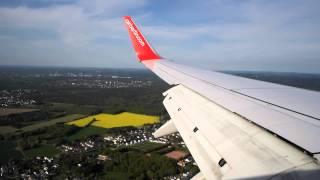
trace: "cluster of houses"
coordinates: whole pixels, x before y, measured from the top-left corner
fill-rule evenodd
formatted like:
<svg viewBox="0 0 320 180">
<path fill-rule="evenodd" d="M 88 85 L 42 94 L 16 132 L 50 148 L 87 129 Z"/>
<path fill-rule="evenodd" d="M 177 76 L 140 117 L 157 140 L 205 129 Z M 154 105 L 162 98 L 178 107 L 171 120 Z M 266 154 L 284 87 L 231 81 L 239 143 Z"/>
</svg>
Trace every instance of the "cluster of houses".
<svg viewBox="0 0 320 180">
<path fill-rule="evenodd" d="M 94 80 L 90 79 L 77 79 L 73 78 L 73 79 L 64 80 L 58 83 L 60 84 L 57 85 L 62 86 L 69 86 L 78 87 L 97 88 L 108 88 L 106 89 L 113 88 L 132 88 L 147 87 L 151 86 L 152 82 L 152 81 L 131 80 L 119 80 L 111 79 L 113 80 L 97 79 Z"/>
<path fill-rule="evenodd" d="M 159 143 L 169 145 L 164 147 L 164 149 L 171 149 L 163 155 L 171 158 L 177 161 L 177 165 L 183 168 L 189 163 L 195 165 L 196 164 L 190 154 L 180 150 L 174 150 L 172 147 L 173 144 L 180 147 L 185 146 L 181 139 L 180 135 L 177 133 L 161 138 L 154 138 L 152 134 L 157 127 L 153 125 L 146 128 L 141 128 L 133 130 L 130 130 L 124 133 L 117 135 L 109 135 L 102 137 L 95 137 L 89 138 L 83 141 L 76 141 L 70 144 L 65 144 L 60 146 L 61 151 L 67 153 L 71 153 L 86 152 L 95 150 L 102 146 L 110 145 L 117 146 L 130 146 L 138 143 L 149 142 Z M 57 172 L 59 165 L 56 160 L 52 158 L 44 157 L 36 157 L 30 162 L 31 166 L 30 167 L 24 168 L 22 172 L 14 172 L 16 166 L 10 166 L 11 170 L 4 166 L 0 167 L 0 179 L 5 174 L 11 174 L 11 178 L 15 174 L 19 177 L 23 179 L 46 179 L 53 175 Z M 189 172 L 184 171 L 184 172 L 175 176 L 170 176 L 165 179 L 188 179 L 194 175 Z M 112 159 L 107 155 L 103 155 L 101 154 L 96 157 L 96 161 L 107 161 Z M 83 165 L 80 163 L 76 166 L 80 167 Z"/>
<path fill-rule="evenodd" d="M 115 145 L 119 146 L 123 145 L 128 146 L 133 145 L 138 143 L 142 143 L 146 141 L 151 142 L 165 144 L 170 144 L 174 143 L 174 144 L 184 148 L 186 147 L 185 143 L 181 140 L 181 137 L 178 132 L 164 137 L 158 138 L 154 138 L 154 137 L 151 132 L 155 131 L 156 127 L 154 126 L 150 132 L 150 129 L 147 131 L 143 129 L 132 130 L 127 133 L 127 134 L 115 136 L 106 136 L 105 135 L 104 140 L 112 142 Z M 177 161 L 177 165 L 183 168 L 188 164 L 193 164 L 191 165 L 197 166 L 197 165 L 192 156 L 188 153 L 183 151 L 178 150 L 174 150 L 165 154 L 166 157 L 173 159 Z M 195 175 L 190 172 L 184 172 L 175 176 L 168 177 L 168 179 L 174 179 L 178 180 L 189 179 Z"/>
<path fill-rule="evenodd" d="M 61 145 L 61 148 L 63 152 L 81 152 L 90 150 L 94 148 L 95 146 L 95 142 L 93 140 L 89 139 L 88 140 L 81 142 L 76 142 L 71 145 Z"/>
<path fill-rule="evenodd" d="M 35 90 L 25 89 L 16 89 L 18 90 L 13 90 L 9 91 L 5 90 L 0 91 L 0 107 L 17 106 L 21 106 L 35 104 L 36 102 L 36 100 L 32 99 L 32 93 L 35 93 Z"/>
<path fill-rule="evenodd" d="M 142 81 L 143 80 L 138 80 L 128 76 L 107 75 L 107 76 L 99 74 L 90 74 L 81 73 L 77 74 L 71 73 L 64 74 L 56 73 L 52 73 L 54 74 L 49 74 L 49 77 L 67 77 L 63 79 L 60 79 L 54 82 L 56 86 L 64 87 L 68 86 L 77 87 L 98 88 L 131 88 L 148 87 L 152 85 L 152 81 L 148 80 Z"/>
<path fill-rule="evenodd" d="M 173 159 L 177 161 L 177 165 L 183 168 L 188 164 L 193 164 L 191 165 L 197 166 L 197 165 L 193 158 L 189 153 L 182 151 L 178 150 L 174 150 L 164 155 L 167 156 L 169 158 Z M 188 171 L 180 174 L 178 174 L 167 179 L 178 180 L 189 179 L 195 175 Z"/>
<path fill-rule="evenodd" d="M 136 88 L 143 87 L 147 87 L 151 86 L 152 82 L 150 81 L 133 80 L 129 81 L 121 81 L 115 80 L 117 81 L 105 81 L 105 83 L 107 86 L 107 88 L 132 88 L 132 87 Z"/>
<path fill-rule="evenodd" d="M 154 138 L 154 137 L 151 133 L 142 129 L 138 129 L 136 130 L 132 130 L 130 131 L 126 134 L 122 134 L 114 136 L 105 136 L 104 139 L 105 141 L 109 141 L 113 143 L 114 145 L 119 146 L 125 145 L 126 146 L 135 145 L 133 144 L 142 143 L 147 141 L 149 142 L 153 142 L 157 143 L 166 144 L 169 142 L 167 138 Z"/>
<path fill-rule="evenodd" d="M 158 139 L 154 138 L 151 132 L 154 132 L 142 128 L 141 129 L 131 130 L 126 133 L 121 134 L 117 135 L 109 135 L 105 136 L 101 139 L 100 137 L 90 138 L 89 138 L 84 141 L 77 141 L 70 144 L 64 144 L 60 146 L 61 150 L 64 152 L 80 152 L 92 150 L 98 146 L 103 146 L 104 144 L 108 144 L 116 146 L 128 146 L 133 145 L 138 143 L 142 143 L 146 141 L 165 144 L 168 143 L 168 139 L 164 138 L 160 138 Z"/>
<path fill-rule="evenodd" d="M 19 179 L 46 179 L 50 176 L 56 173 L 56 171 L 59 166 L 60 165 L 55 162 L 54 162 L 53 158 L 46 157 L 42 157 L 38 156 L 38 157 L 33 158 L 31 162 L 29 162 L 27 166 L 26 165 L 23 169 L 19 169 L 14 162 L 11 162 L 0 167 L 0 179 L 3 178 L 7 178 L 7 177 Z"/>
</svg>

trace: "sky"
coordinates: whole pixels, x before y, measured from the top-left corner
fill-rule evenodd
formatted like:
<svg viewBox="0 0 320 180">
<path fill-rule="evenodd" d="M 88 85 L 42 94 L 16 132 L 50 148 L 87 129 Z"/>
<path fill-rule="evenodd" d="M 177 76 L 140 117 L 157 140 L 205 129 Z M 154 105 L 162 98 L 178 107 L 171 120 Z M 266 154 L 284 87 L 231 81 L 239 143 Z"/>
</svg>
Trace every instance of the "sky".
<svg viewBox="0 0 320 180">
<path fill-rule="evenodd" d="M 177 0 L 54 0 L 0 0 L 0 65 L 20 65 L 43 66 L 121 68 L 143 68 L 136 58 L 123 23 L 122 16 L 129 15 L 133 17 L 136 23 L 148 40 L 161 56 L 179 63 L 215 70 L 283 71 L 294 72 L 320 73 L 320 0 L 199 0 L 195 1 Z"/>
</svg>

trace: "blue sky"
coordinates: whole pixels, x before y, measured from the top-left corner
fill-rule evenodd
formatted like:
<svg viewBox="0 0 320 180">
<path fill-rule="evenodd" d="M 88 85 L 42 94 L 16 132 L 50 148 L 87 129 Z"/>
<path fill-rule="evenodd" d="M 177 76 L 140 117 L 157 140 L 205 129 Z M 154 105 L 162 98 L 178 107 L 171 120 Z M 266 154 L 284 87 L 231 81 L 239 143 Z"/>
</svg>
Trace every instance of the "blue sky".
<svg viewBox="0 0 320 180">
<path fill-rule="evenodd" d="M 0 0 L 0 65 L 9 65 L 63 66 L 143 68 L 143 66 L 137 62 L 121 18 L 125 15 L 131 15 L 153 46 L 162 56 L 180 63 L 217 70 L 249 70 L 307 72 L 313 72 L 320 73 L 320 8 L 320 1 L 316 0 L 204 0 L 193 1 L 177 0 L 164 0 L 158 1 L 150 0 L 54 0 Z"/>
</svg>

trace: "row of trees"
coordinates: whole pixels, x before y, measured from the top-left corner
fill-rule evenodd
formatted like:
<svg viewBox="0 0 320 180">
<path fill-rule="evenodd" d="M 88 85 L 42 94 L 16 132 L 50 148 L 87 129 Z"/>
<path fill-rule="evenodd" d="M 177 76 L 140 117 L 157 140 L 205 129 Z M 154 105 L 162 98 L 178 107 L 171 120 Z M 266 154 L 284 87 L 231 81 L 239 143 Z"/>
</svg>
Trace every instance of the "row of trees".
<svg viewBox="0 0 320 180">
<path fill-rule="evenodd" d="M 19 128 L 32 123 L 36 121 L 48 120 L 52 115 L 48 112 L 44 111 L 33 111 L 31 112 L 27 112 L 15 114 L 12 114 L 4 116 L 0 116 L 0 126 L 10 125 L 15 127 L 18 128 Z"/>
</svg>

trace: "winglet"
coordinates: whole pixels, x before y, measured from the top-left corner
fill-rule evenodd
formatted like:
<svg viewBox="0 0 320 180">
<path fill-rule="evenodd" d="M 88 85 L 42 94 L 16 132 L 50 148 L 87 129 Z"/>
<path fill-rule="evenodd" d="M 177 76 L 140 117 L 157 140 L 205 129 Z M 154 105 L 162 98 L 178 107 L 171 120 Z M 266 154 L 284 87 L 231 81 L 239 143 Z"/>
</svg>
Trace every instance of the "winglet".
<svg viewBox="0 0 320 180">
<path fill-rule="evenodd" d="M 140 61 L 151 60 L 158 60 L 162 58 L 155 52 L 147 41 L 137 27 L 133 21 L 130 16 L 124 16 L 124 21 L 129 33 L 130 38 L 131 40 L 137 56 Z"/>
</svg>

